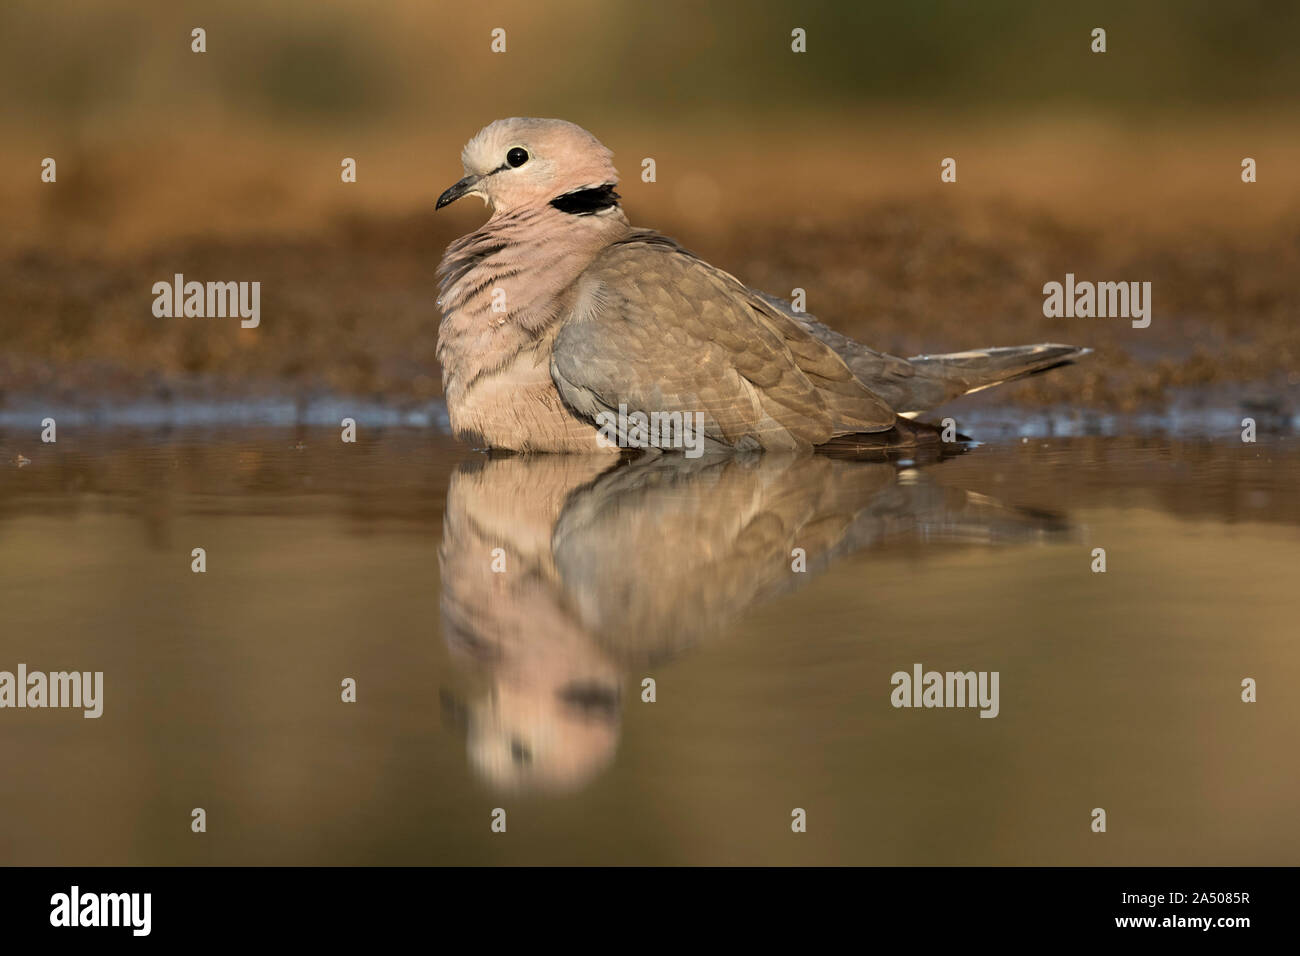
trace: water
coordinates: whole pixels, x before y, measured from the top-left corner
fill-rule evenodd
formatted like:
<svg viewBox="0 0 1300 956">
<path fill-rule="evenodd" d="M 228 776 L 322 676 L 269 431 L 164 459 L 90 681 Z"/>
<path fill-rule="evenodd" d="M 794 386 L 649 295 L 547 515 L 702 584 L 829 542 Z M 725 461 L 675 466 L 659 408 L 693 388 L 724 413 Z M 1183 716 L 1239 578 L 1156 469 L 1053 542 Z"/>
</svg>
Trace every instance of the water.
<svg viewBox="0 0 1300 956">
<path fill-rule="evenodd" d="M 1257 444 L 1175 435 L 1004 434 L 949 460 L 911 463 L 776 459 L 627 464 L 613 470 L 574 458 L 486 458 L 429 429 L 367 428 L 354 446 L 327 428 L 61 429 L 56 446 L 0 431 L 0 669 L 103 671 L 104 716 L 92 721 L 70 710 L 0 709 L 0 864 L 650 863 L 1293 864 L 1300 862 L 1299 681 L 1300 445 L 1292 434 L 1263 434 Z M 999 672 L 999 712 L 891 707 L 891 674 L 923 669 Z M 1090 832 L 1093 808 L 1107 810 L 1107 833 Z M 1258 703 L 1240 701 L 1245 677 L 1258 681 Z M 194 807 L 206 809 L 207 833 L 190 832 Z M 791 833 L 792 809 L 807 811 L 807 833 Z M 490 832 L 493 809 L 506 810 L 507 833 Z M 356 680 L 357 703 L 340 701 L 343 679 Z M 1094 548 L 1105 548 L 1107 573 L 1092 573 Z M 202 547 L 208 570 L 192 573 L 192 549 Z M 804 549 L 807 572 L 791 570 L 793 549 Z M 655 680 L 655 703 L 642 702 L 643 679 Z"/>
</svg>

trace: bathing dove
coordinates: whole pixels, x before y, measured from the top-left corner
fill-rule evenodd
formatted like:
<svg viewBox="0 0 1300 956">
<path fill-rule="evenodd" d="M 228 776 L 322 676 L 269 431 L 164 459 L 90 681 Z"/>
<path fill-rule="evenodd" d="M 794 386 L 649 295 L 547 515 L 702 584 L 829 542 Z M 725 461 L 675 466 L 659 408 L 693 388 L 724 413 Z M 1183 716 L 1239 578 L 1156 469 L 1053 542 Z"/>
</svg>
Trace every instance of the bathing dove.
<svg viewBox="0 0 1300 956">
<path fill-rule="evenodd" d="M 583 128 L 562 120 L 515 118 L 493 122 L 468 142 L 462 154 L 465 176 L 439 196 L 437 209 L 469 194 L 483 199 L 492 213 L 484 226 L 450 244 L 439 267 L 441 321 L 437 350 L 451 426 L 457 435 L 481 447 L 544 452 L 607 452 L 632 442 L 637 414 L 673 422 L 664 432 L 681 440 L 681 421 L 699 423 L 708 449 L 809 449 L 843 436 L 906 433 L 908 417 L 969 392 L 1070 363 L 1089 350 L 1054 344 L 980 350 L 905 359 L 873 351 L 703 261 L 663 234 L 631 226 L 620 206 L 612 153 Z"/>
</svg>

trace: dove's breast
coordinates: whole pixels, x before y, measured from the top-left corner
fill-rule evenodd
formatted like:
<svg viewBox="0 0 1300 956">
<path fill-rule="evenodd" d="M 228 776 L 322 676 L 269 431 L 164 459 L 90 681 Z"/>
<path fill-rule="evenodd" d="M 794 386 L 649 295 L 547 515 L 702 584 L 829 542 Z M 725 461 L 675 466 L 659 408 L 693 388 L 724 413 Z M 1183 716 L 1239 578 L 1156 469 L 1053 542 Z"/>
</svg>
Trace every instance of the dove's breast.
<svg viewBox="0 0 1300 956">
<path fill-rule="evenodd" d="M 573 414 L 564 404 L 549 372 L 549 344 L 544 349 L 521 351 L 503 369 L 477 379 L 449 408 L 450 423 L 457 436 L 478 447 L 502 448 L 517 451 L 617 454 L 619 449 L 606 447 L 599 443 L 597 429 Z"/>
<path fill-rule="evenodd" d="M 492 220 L 481 230 L 452 244 L 440 265 L 442 322 L 439 329 L 438 356 L 443 369 L 444 389 L 453 432 L 476 446 L 525 451 L 618 453 L 598 443 L 598 430 L 566 407 L 550 375 L 551 350 L 560 325 L 575 312 L 576 280 L 604 244 L 628 231 L 624 217 L 573 216 L 549 207 Z"/>
</svg>

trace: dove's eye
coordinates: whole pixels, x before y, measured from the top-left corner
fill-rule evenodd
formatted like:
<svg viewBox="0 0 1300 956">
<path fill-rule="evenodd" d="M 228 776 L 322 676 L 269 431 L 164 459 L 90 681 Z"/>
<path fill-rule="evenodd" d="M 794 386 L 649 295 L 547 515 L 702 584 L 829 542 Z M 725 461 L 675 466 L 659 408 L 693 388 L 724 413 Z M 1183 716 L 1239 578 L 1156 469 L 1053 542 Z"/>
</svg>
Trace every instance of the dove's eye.
<svg viewBox="0 0 1300 956">
<path fill-rule="evenodd" d="M 507 164 L 512 168 L 516 168 L 523 165 L 529 159 L 529 155 L 527 151 L 520 147 L 514 147 L 509 150 L 506 157 Z"/>
</svg>

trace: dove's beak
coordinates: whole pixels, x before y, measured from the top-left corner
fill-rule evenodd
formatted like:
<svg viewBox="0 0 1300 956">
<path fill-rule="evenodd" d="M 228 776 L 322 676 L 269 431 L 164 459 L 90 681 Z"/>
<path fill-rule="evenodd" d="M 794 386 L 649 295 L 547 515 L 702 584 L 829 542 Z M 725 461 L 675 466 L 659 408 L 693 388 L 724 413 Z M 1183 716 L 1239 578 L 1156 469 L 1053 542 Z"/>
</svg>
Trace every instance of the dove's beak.
<svg viewBox="0 0 1300 956">
<path fill-rule="evenodd" d="M 436 203 L 435 209 L 440 209 L 473 191 L 481 177 L 473 175 L 468 175 L 460 180 L 441 194 Z"/>
</svg>

